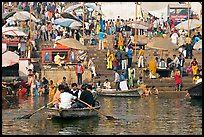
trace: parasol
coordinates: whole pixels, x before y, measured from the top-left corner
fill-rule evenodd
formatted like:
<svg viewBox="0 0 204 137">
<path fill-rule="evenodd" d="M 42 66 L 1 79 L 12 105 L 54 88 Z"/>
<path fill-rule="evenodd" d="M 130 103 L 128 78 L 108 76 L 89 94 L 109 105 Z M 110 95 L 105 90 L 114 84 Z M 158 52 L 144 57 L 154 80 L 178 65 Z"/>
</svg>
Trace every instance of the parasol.
<svg viewBox="0 0 204 137">
<path fill-rule="evenodd" d="M 7 51 L 3 53 L 2 56 L 2 67 L 12 66 L 13 65 L 17 63 L 18 63 L 19 59 L 19 57 L 16 53 L 9 51 Z"/>
<path fill-rule="evenodd" d="M 153 37 L 151 41 L 147 43 L 147 47 L 156 49 L 167 50 L 171 50 L 176 49 L 179 47 L 177 45 L 172 43 L 171 40 L 172 39 L 160 37 Z"/>
<path fill-rule="evenodd" d="M 198 49 L 202 48 L 202 40 L 201 40 L 197 42 L 196 42 L 194 46 L 192 47 L 195 49 L 200 50 Z"/>
<path fill-rule="evenodd" d="M 66 18 L 61 18 L 54 20 L 54 24 L 61 25 L 59 26 L 69 27 L 71 23 L 75 22 L 75 20 Z"/>
<path fill-rule="evenodd" d="M 29 20 L 30 18 L 30 13 L 26 11 L 20 11 L 18 12 L 17 12 L 13 15 L 16 20 L 22 21 Z M 37 22 L 37 19 L 31 14 L 31 20 L 34 20 L 32 21 Z"/>
<path fill-rule="evenodd" d="M 83 50 L 87 50 L 87 47 L 86 47 L 80 43 L 80 42 L 75 39 L 71 38 L 66 38 L 68 39 L 61 39 L 57 41 L 56 40 L 57 46 L 57 48 L 70 48 Z"/>
<path fill-rule="evenodd" d="M 77 17 L 76 16 L 71 14 L 72 13 L 64 12 L 60 14 L 62 15 L 61 16 L 64 18 L 72 19 L 77 21 L 82 22 L 82 20 Z"/>
<path fill-rule="evenodd" d="M 195 19 L 191 19 L 189 20 L 190 24 L 190 29 L 193 29 L 202 25 L 202 21 L 200 20 Z M 177 29 L 181 29 L 181 28 L 185 30 L 188 30 L 188 20 L 184 21 L 180 23 L 175 26 Z"/>
<path fill-rule="evenodd" d="M 20 28 L 16 27 L 2 27 L 2 34 L 4 35 L 8 35 L 16 37 L 23 36 L 29 36 L 27 34 L 20 30 Z"/>
</svg>

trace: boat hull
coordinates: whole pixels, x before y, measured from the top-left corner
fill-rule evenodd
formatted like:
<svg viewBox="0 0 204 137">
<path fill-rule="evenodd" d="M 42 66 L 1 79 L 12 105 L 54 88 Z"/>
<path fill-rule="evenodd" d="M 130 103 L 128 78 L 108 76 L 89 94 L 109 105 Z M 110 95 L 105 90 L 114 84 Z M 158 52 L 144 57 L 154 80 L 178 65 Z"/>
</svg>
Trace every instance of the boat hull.
<svg viewBox="0 0 204 137">
<path fill-rule="evenodd" d="M 202 83 L 203 82 L 199 83 L 193 86 L 188 89 L 188 93 L 190 94 L 191 98 L 202 98 Z"/>
<path fill-rule="evenodd" d="M 87 108 L 77 108 L 63 109 L 51 108 L 47 108 L 49 109 L 49 113 L 54 116 L 58 116 L 64 118 L 75 118 L 86 117 L 97 116 L 98 114 L 98 112 L 93 109 Z M 100 106 L 93 107 L 96 109 L 99 110 L 100 108 Z"/>
<path fill-rule="evenodd" d="M 140 97 L 143 91 L 143 89 L 135 89 L 120 91 L 113 90 L 107 89 L 99 89 L 101 90 L 97 90 L 97 95 L 104 96 L 119 97 Z"/>
</svg>

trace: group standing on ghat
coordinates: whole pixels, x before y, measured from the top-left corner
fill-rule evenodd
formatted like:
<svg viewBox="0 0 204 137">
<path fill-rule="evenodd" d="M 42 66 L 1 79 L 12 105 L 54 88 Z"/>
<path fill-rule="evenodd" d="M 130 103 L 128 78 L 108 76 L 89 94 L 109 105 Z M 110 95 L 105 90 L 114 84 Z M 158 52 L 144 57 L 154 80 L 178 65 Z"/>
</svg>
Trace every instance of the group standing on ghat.
<svg viewBox="0 0 204 137">
<path fill-rule="evenodd" d="M 94 46 L 99 50 L 105 50 L 107 51 L 106 55 L 107 69 L 114 71 L 114 82 L 116 91 L 121 90 L 119 82 L 126 81 L 128 89 L 134 88 L 135 68 L 132 64 L 135 50 L 135 38 L 134 30 L 131 26 L 134 19 L 125 20 L 120 18 L 119 16 L 115 19 L 104 20 L 100 14 L 98 19 L 95 20 L 89 19 L 88 13 L 84 19 L 90 22 L 85 27 L 85 36 L 90 36 L 89 44 Z M 159 74 L 156 73 L 156 69 L 167 69 L 171 71 L 171 78 L 175 79 L 176 91 L 182 91 L 182 84 L 183 74 L 183 70 L 192 75 L 193 82 L 197 82 L 201 77 L 203 71 L 198 68 L 199 62 L 193 56 L 193 45 L 202 39 L 202 35 L 199 31 L 200 25 L 190 31 L 190 36 L 188 36 L 188 32 L 182 28 L 178 29 L 177 30 L 172 19 L 168 17 L 166 21 L 162 18 L 159 18 L 152 16 L 146 19 L 137 19 L 150 24 L 147 30 L 141 30 L 141 34 L 146 36 L 150 39 L 157 37 L 170 37 L 173 43 L 182 47 L 182 51 L 178 55 L 174 55 L 171 58 L 168 54 L 165 58 L 152 58 L 150 62 L 145 62 L 145 49 L 141 47 L 137 56 L 138 60 L 136 68 L 147 68 L 149 71 L 149 78 L 154 79 L 159 78 Z M 109 79 L 104 79 L 104 84 L 98 83 L 95 85 L 94 83 L 88 84 L 83 84 L 82 79 L 85 68 L 82 62 L 78 62 L 75 68 L 75 72 L 77 79 L 77 83 L 67 83 L 66 77 L 64 77 L 55 84 L 52 79 L 48 79 L 44 76 L 41 81 L 39 75 L 35 70 L 33 65 L 30 59 L 29 64 L 27 69 L 29 73 L 27 82 L 28 86 L 27 88 L 25 84 L 18 88 L 17 94 L 25 94 L 29 91 L 30 96 L 50 95 L 53 99 L 53 106 L 59 108 L 82 107 L 86 106 L 76 100 L 79 99 L 94 107 L 95 99 L 94 93 L 98 87 L 109 89 L 113 88 Z M 40 43 L 44 41 L 55 41 L 62 38 L 73 38 L 79 41 L 82 36 L 82 29 L 76 30 L 65 27 L 60 27 L 54 24 L 55 19 L 61 18 L 61 14 L 65 9 L 65 2 L 31 2 L 31 5 L 28 5 L 28 2 L 18 2 L 17 8 L 29 12 L 32 5 L 34 15 L 41 21 L 36 23 L 32 22 L 31 28 L 32 32 L 32 36 L 27 38 L 21 37 L 17 41 L 27 41 L 23 48 L 19 49 L 18 53 L 22 58 L 26 58 L 28 55 L 28 50 L 36 51 L 40 49 Z M 7 22 L 5 26 L 16 26 L 24 28 L 24 32 L 30 32 L 30 21 L 14 21 L 12 22 Z M 156 87 L 149 87 L 147 86 L 144 91 L 144 97 L 153 92 L 158 95 L 158 91 Z M 93 74 L 92 79 L 96 78 L 97 76 L 95 65 L 90 58 L 88 65 Z M 54 62 L 60 66 L 61 62 L 64 58 L 56 55 Z M 193 59 L 186 70 L 184 70 L 185 59 Z M 114 35 L 114 43 L 108 45 L 108 35 Z M 144 85 L 143 76 L 138 77 L 137 86 Z M 33 49 L 28 49 L 31 47 L 28 39 L 32 39 L 36 43 Z M 99 42 L 98 47 L 96 45 L 96 38 Z M 83 15 L 79 15 L 78 18 L 82 19 Z M 13 7 L 12 3 L 9 3 L 9 7 Z M 73 15 L 77 14 L 73 11 Z M 5 39 L 4 35 L 1 39 Z M 9 38 L 13 41 L 13 37 Z M 33 53 L 30 57 L 34 57 Z M 201 53 L 202 48 L 200 50 Z"/>
</svg>

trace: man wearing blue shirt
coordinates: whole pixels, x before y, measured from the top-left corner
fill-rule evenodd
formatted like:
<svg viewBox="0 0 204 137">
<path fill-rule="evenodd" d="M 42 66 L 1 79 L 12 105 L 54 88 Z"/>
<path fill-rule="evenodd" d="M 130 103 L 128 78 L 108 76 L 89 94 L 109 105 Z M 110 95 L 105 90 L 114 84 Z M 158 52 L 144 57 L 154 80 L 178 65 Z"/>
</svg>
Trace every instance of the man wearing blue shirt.
<svg viewBox="0 0 204 137">
<path fill-rule="evenodd" d="M 99 50 L 104 49 L 103 40 L 104 42 L 104 37 L 105 33 L 100 30 L 99 34 L 98 32 L 99 40 Z"/>
</svg>

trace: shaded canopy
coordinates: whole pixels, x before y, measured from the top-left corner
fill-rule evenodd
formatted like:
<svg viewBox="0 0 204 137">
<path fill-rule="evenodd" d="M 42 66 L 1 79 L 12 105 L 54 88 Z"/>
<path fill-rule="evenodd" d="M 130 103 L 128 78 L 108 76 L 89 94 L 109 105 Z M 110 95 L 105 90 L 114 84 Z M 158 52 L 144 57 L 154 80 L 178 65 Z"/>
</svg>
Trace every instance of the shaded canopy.
<svg viewBox="0 0 204 137">
<path fill-rule="evenodd" d="M 102 11 L 98 8 L 100 7 L 97 7 L 95 3 L 86 3 L 83 5 L 87 8 L 90 8 L 100 13 L 101 15 L 102 13 Z M 72 6 L 71 6 L 64 10 L 64 12 L 70 12 L 75 10 L 78 9 L 82 8 L 82 4 L 77 4 Z"/>
<path fill-rule="evenodd" d="M 65 39 L 61 39 L 56 42 L 57 44 L 56 48 L 70 48 L 83 50 L 87 50 L 87 47 L 83 45 L 78 41 L 75 39 L 71 38 L 67 38 Z"/>
<path fill-rule="evenodd" d="M 8 35 L 17 37 L 22 36 L 29 36 L 27 34 L 20 30 L 20 28 L 16 27 L 2 27 L 2 34 L 4 35 Z"/>
<path fill-rule="evenodd" d="M 63 18 L 67 18 L 72 19 L 77 21 L 82 22 L 82 20 L 75 16 L 70 13 L 66 12 L 62 12 L 64 13 L 61 13 L 61 15 Z"/>
<path fill-rule="evenodd" d="M 171 50 L 176 49 L 179 47 L 177 45 L 172 43 L 171 40 L 172 39 L 160 37 L 155 37 L 153 38 L 152 39 L 148 44 L 147 42 L 147 47 L 156 49 L 167 50 Z"/>
<path fill-rule="evenodd" d="M 5 20 L 12 16 L 17 12 L 15 11 L 11 11 L 13 12 L 7 12 L 3 14 L 2 15 L 2 19 Z"/>
<path fill-rule="evenodd" d="M 13 15 L 16 20 L 22 21 L 29 20 L 30 18 L 30 13 L 26 11 L 19 11 L 17 12 Z M 31 14 L 31 18 L 32 21 L 37 22 L 37 20 L 33 14 Z"/>
<path fill-rule="evenodd" d="M 198 50 L 198 49 L 202 48 L 202 40 L 201 40 L 197 42 L 196 42 L 194 46 L 193 47 L 193 48 Z"/>
<path fill-rule="evenodd" d="M 3 53 L 2 56 L 2 67 L 6 67 L 11 66 L 19 62 L 19 57 L 16 53 L 9 51 L 7 51 Z"/>
<path fill-rule="evenodd" d="M 190 24 L 190 29 L 195 29 L 193 28 L 200 27 L 202 24 L 202 20 L 192 19 L 189 20 Z M 178 30 L 179 29 L 183 28 L 184 30 L 188 30 L 188 20 L 187 20 L 185 21 L 184 21 L 175 26 Z"/>
<path fill-rule="evenodd" d="M 74 22 L 79 22 L 77 21 L 72 19 L 66 18 L 59 18 L 55 20 L 54 19 L 54 24 L 60 25 L 61 26 L 68 27 Z"/>
</svg>

